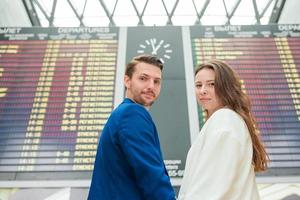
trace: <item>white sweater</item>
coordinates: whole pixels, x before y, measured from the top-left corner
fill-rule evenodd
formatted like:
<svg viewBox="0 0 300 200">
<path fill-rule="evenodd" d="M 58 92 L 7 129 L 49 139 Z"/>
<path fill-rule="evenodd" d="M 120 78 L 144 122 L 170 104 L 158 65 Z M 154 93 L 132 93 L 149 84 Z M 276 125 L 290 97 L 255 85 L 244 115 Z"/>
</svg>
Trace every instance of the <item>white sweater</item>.
<svg viewBox="0 0 300 200">
<path fill-rule="evenodd" d="M 189 150 L 186 162 L 185 171 L 178 198 L 180 200 L 255 200 L 260 199 L 259 196 L 255 178 L 254 168 L 252 164 L 252 143 L 248 129 L 243 119 L 238 114 L 228 108 L 223 108 L 216 111 L 207 121 Z"/>
</svg>

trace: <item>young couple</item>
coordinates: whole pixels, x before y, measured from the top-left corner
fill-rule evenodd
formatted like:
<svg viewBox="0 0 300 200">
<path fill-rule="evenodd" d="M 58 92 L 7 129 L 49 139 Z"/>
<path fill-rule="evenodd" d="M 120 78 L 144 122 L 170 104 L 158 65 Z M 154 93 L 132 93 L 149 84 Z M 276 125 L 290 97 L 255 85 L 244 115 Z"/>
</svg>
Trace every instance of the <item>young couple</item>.
<svg viewBox="0 0 300 200">
<path fill-rule="evenodd" d="M 248 97 L 242 90 L 241 83 L 237 75 L 225 62 L 213 60 L 198 66 L 195 72 L 195 89 L 197 100 L 206 113 L 206 121 L 199 134 L 189 150 L 187 157 L 185 171 L 178 197 L 181 200 L 224 200 L 245 199 L 254 200 L 259 199 L 255 178 L 255 172 L 264 171 L 267 167 L 268 156 L 259 138 L 254 119 L 250 109 L 250 101 Z M 96 157 L 91 185 L 88 200 L 142 200 L 146 199 L 153 200 L 171 200 L 176 199 L 171 183 L 164 164 L 157 131 L 154 123 L 148 111 L 159 95 L 161 87 L 163 65 L 160 60 L 153 56 L 147 55 L 142 55 L 133 58 L 127 65 L 124 80 L 126 91 L 126 98 L 111 114 L 101 134 Z"/>
</svg>

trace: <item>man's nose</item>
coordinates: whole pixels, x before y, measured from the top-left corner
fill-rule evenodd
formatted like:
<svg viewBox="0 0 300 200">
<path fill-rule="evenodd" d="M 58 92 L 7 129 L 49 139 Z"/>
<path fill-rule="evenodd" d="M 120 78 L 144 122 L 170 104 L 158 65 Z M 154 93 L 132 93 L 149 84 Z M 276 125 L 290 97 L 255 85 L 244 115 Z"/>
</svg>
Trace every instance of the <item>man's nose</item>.
<svg viewBox="0 0 300 200">
<path fill-rule="evenodd" d="M 148 88 L 152 88 L 153 89 L 155 85 L 155 84 L 154 80 L 149 80 L 148 84 Z"/>
</svg>

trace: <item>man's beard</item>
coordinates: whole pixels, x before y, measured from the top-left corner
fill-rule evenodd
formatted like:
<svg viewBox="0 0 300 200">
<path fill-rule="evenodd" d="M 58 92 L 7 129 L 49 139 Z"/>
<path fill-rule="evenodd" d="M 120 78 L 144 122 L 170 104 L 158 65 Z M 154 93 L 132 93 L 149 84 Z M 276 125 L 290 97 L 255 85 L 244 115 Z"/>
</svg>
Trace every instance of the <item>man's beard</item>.
<svg viewBox="0 0 300 200">
<path fill-rule="evenodd" d="M 133 100 L 137 103 L 144 106 L 149 107 L 151 107 L 154 103 L 156 99 L 154 95 L 154 97 L 153 101 L 149 102 L 145 101 L 142 97 L 141 95 L 139 96 L 134 97 L 134 99 Z"/>
</svg>

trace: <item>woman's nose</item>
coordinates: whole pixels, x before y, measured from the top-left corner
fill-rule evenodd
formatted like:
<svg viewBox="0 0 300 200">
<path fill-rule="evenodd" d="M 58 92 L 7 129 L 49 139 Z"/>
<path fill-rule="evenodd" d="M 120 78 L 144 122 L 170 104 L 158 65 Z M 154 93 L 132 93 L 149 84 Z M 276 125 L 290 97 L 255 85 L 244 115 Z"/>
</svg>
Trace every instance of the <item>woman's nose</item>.
<svg viewBox="0 0 300 200">
<path fill-rule="evenodd" d="M 202 94 L 206 94 L 207 92 L 205 85 L 204 87 L 203 85 L 200 89 L 200 93 Z"/>
</svg>

